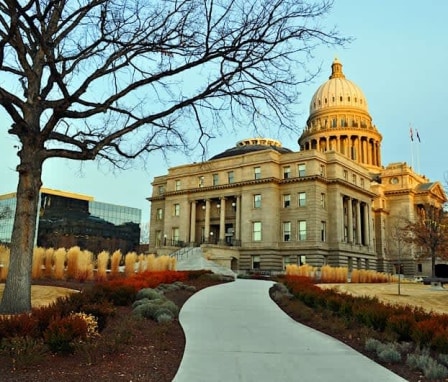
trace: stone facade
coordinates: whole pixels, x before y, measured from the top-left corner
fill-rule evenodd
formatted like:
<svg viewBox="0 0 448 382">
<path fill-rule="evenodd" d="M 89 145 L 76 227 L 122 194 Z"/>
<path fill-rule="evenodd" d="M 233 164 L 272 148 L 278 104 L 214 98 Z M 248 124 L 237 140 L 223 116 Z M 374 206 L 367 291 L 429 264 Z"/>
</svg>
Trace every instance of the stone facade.
<svg viewBox="0 0 448 382">
<path fill-rule="evenodd" d="M 318 267 L 325 264 L 360 269 L 374 269 L 393 272 L 399 263 L 406 274 L 418 274 L 421 269 L 414 260 L 417 254 L 414 248 L 406 246 L 397 249 L 396 242 L 390 238 L 391 229 L 400 223 L 398 217 L 412 220 L 419 205 L 429 203 L 441 206 L 447 199 L 440 184 L 417 174 L 406 163 L 393 163 L 384 168 L 381 164 L 381 135 L 372 122 L 365 97 L 359 87 L 344 77 L 341 64 L 335 59 L 329 80 L 318 88 L 311 102 L 307 125 L 298 140 L 301 150 L 297 153 L 283 147 L 279 141 L 263 138 L 249 138 L 205 162 L 169 168 L 168 174 L 154 178 L 151 198 L 150 250 L 162 254 L 171 253 L 178 247 L 201 245 L 206 256 L 241 272 L 256 270 L 282 271 L 287 263 L 301 264 L 305 262 Z"/>
</svg>

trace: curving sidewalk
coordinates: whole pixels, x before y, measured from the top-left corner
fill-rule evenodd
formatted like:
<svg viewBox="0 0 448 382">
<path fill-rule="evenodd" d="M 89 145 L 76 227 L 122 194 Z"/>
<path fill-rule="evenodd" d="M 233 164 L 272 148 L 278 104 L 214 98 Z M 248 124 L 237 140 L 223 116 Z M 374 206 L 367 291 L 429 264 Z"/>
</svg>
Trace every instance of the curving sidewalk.
<svg viewBox="0 0 448 382">
<path fill-rule="evenodd" d="M 326 382 L 375 381 L 388 382 L 405 380 L 344 344 L 328 336 L 296 322 L 289 317 L 270 299 L 268 291 L 273 283 L 268 281 L 238 279 L 234 282 L 207 288 L 193 295 L 184 305 L 180 313 L 180 322 L 186 334 L 186 348 L 180 367 L 174 379 L 175 382 L 264 382 L 283 381 Z"/>
</svg>

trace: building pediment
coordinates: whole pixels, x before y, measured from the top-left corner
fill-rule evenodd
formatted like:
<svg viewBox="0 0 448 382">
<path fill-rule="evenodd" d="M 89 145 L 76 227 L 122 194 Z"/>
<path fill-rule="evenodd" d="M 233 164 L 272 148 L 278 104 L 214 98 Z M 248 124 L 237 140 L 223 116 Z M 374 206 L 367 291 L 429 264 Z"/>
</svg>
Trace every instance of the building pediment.
<svg viewBox="0 0 448 382">
<path fill-rule="evenodd" d="M 445 192 L 443 188 L 440 183 L 441 182 L 430 182 L 428 183 L 424 183 L 419 185 L 415 188 L 415 192 L 419 194 L 426 194 L 436 198 L 442 202 L 446 202 L 448 200 Z"/>
</svg>

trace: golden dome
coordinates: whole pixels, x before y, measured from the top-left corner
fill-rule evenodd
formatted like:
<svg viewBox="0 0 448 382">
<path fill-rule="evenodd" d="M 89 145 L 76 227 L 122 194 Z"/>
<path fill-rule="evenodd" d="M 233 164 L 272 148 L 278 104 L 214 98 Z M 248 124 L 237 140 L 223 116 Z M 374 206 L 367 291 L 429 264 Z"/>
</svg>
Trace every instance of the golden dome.
<svg viewBox="0 0 448 382">
<path fill-rule="evenodd" d="M 368 107 L 366 98 L 361 89 L 354 83 L 346 78 L 342 70 L 342 65 L 336 57 L 332 64 L 332 73 L 328 80 L 318 88 L 311 100 L 310 107 L 310 117 L 315 113 L 321 111 L 322 109 L 339 108 L 348 108 L 361 110 L 366 113 L 368 113 Z"/>
</svg>

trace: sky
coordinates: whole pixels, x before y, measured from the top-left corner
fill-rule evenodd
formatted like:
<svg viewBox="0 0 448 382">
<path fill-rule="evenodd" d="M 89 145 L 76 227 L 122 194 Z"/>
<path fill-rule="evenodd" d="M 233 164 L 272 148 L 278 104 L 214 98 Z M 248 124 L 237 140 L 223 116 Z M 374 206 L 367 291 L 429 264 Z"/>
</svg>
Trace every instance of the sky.
<svg viewBox="0 0 448 382">
<path fill-rule="evenodd" d="M 322 66 L 321 74 L 311 82 L 300 86 L 300 102 L 296 105 L 297 123 L 300 128 L 306 125 L 310 100 L 319 86 L 326 81 L 331 73 L 331 64 L 336 56 L 342 64 L 345 75 L 362 89 L 366 97 L 373 122 L 382 135 L 382 165 L 397 162 L 408 162 L 418 173 L 426 175 L 430 180 L 447 184 L 448 163 L 445 159 L 448 136 L 447 116 L 448 86 L 448 24 L 445 19 L 448 12 L 448 2 L 444 0 L 429 0 L 424 3 L 406 0 L 383 0 L 369 1 L 335 0 L 333 10 L 322 22 L 328 25 L 335 25 L 344 36 L 350 36 L 355 40 L 343 48 L 327 47 L 318 48 L 308 63 L 310 70 Z M 94 162 L 72 162 L 54 158 L 43 165 L 43 187 L 89 195 L 99 201 L 142 209 L 142 223 L 148 222 L 150 205 L 146 198 L 151 195 L 151 182 L 155 176 L 166 174 L 169 167 L 190 163 L 191 159 L 180 155 L 171 155 L 168 164 L 161 154 L 154 153 L 149 160 L 145 170 L 137 162 L 134 169 L 112 173 L 108 167 L 101 168 Z M 0 194 L 15 192 L 18 178 L 15 169 L 18 162 L 14 137 L 8 135 L 4 121 L 8 120 L 4 110 L 0 109 Z M 235 145 L 237 141 L 254 136 L 242 127 L 241 132 L 214 139 L 208 147 L 208 158 Z M 286 135 L 271 137 L 282 141 L 285 147 L 298 151 L 297 139 Z M 410 127 L 418 131 L 421 141 L 417 141 L 414 131 L 414 144 L 410 139 Z M 274 126 L 271 131 L 278 132 Z"/>
</svg>

